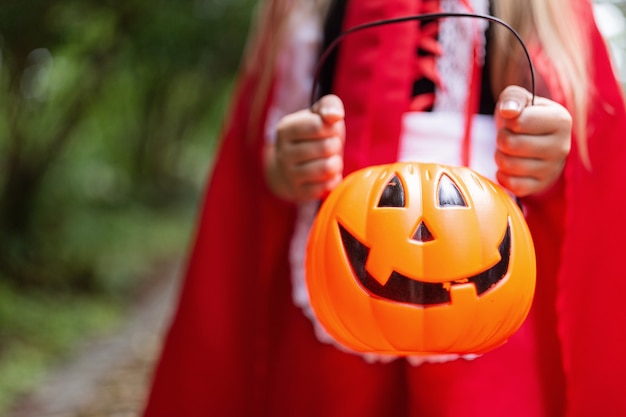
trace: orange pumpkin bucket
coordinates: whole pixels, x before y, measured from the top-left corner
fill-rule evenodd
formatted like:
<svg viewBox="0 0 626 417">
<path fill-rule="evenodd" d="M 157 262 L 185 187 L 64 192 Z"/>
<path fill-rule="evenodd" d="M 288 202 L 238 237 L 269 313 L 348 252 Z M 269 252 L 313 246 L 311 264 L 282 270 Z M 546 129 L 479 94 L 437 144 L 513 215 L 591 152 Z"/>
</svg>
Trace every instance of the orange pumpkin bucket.
<svg viewBox="0 0 626 417">
<path fill-rule="evenodd" d="M 321 324 L 337 342 L 355 351 L 404 355 L 450 353 L 482 353 L 501 345 L 521 326 L 531 307 L 535 285 L 535 256 L 531 236 L 520 209 L 502 188 L 468 168 L 418 163 L 397 163 L 363 169 L 349 175 L 329 196 L 321 207 L 310 232 L 305 265 L 308 289 L 313 310 Z"/>
<path fill-rule="evenodd" d="M 527 316 L 533 300 L 536 278 L 535 253 L 531 236 L 520 208 L 501 187 L 468 168 L 429 163 L 410 162 L 368 167 L 350 174 L 323 202 L 310 230 L 305 259 L 305 276 L 312 308 L 319 322 L 338 343 L 357 352 L 399 355 L 462 354 L 480 354 L 500 346 L 518 330 Z M 534 97 L 534 72 L 529 55 L 519 35 L 505 23 L 491 16 L 444 13 L 394 19 L 390 22 L 443 17 L 481 17 L 502 24 L 512 31 L 522 45 L 530 65 Z M 347 33 L 388 22 L 380 21 L 354 28 Z"/>
</svg>

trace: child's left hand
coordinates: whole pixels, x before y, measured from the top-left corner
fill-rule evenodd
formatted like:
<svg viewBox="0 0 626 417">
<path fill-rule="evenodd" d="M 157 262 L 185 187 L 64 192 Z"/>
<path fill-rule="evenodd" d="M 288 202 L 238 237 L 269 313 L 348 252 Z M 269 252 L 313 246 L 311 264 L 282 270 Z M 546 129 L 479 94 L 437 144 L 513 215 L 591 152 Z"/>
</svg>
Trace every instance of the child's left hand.
<svg viewBox="0 0 626 417">
<path fill-rule="evenodd" d="M 535 104 L 531 105 L 532 94 L 520 86 L 509 86 L 501 94 L 496 106 L 495 119 L 498 132 L 497 137 L 495 159 L 498 169 L 496 177 L 500 183 L 518 197 L 522 197 L 544 191 L 560 177 L 571 147 L 572 118 L 568 110 L 561 105 L 547 98 L 535 97 Z"/>
</svg>

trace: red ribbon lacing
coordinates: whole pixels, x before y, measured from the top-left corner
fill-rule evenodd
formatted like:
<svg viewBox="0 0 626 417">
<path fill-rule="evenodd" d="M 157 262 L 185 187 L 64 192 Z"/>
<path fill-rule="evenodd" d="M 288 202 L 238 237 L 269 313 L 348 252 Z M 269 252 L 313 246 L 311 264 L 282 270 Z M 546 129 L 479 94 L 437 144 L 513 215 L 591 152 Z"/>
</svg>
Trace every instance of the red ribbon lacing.
<svg viewBox="0 0 626 417">
<path fill-rule="evenodd" d="M 473 115 L 477 113 L 479 105 L 481 88 L 481 46 L 479 40 L 482 35 L 477 27 L 473 37 L 473 52 L 470 65 L 469 84 L 466 106 L 464 134 L 461 146 L 461 163 L 466 166 L 470 164 L 471 142 L 471 135 Z M 423 25 L 415 47 L 427 53 L 415 60 L 415 79 L 428 78 L 439 89 L 445 89 L 445 83 L 437 69 L 437 60 L 444 52 L 442 47 L 437 38 L 439 30 L 439 21 L 433 21 L 426 25 Z M 414 97 L 410 105 L 410 111 L 426 111 L 433 108 L 435 101 L 435 92 L 425 92 Z M 426 0 L 421 3 L 420 13 L 439 13 L 441 9 L 439 0 Z M 460 0 L 469 13 L 473 13 L 473 8 L 469 0 Z"/>
</svg>

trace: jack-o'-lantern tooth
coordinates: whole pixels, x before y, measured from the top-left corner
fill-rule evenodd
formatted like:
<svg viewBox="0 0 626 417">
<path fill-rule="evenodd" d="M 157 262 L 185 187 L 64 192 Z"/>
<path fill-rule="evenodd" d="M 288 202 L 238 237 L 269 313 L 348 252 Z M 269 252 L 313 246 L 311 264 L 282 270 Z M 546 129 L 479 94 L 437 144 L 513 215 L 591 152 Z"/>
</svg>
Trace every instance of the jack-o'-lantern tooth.
<svg viewBox="0 0 626 417">
<path fill-rule="evenodd" d="M 423 221 L 421 221 L 418 226 L 416 231 L 413 236 L 412 239 L 418 242 L 426 242 L 433 241 L 434 237 L 432 233 L 427 226 Z"/>
</svg>

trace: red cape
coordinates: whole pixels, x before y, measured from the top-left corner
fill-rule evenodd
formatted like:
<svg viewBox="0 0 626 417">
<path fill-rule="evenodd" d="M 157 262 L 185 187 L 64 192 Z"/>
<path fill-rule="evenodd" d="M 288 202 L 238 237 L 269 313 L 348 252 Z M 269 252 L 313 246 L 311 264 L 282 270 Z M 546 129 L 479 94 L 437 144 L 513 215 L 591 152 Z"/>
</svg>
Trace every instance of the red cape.
<svg viewBox="0 0 626 417">
<path fill-rule="evenodd" d="M 172 416 L 326 416 L 403 416 L 408 415 L 445 416 L 621 416 L 626 415 L 625 383 L 626 312 L 623 308 L 622 294 L 626 294 L 626 275 L 621 264 L 622 236 L 626 236 L 626 217 L 621 214 L 625 202 L 626 122 L 623 99 L 607 56 L 606 47 L 591 18 L 591 7 L 585 0 L 586 24 L 593 47 L 593 71 L 588 145 L 593 170 L 583 167 L 575 145 L 563 175 L 563 187 L 555 189 L 555 196 L 527 201 L 528 219 L 537 246 L 539 275 L 536 302 L 526 324 L 506 345 L 476 360 L 411 367 L 401 360 L 386 364 L 368 365 L 359 357 L 344 353 L 316 341 L 310 321 L 292 304 L 287 258 L 295 207 L 276 199 L 267 188 L 262 176 L 263 129 L 250 132 L 251 97 L 259 81 L 258 70 L 243 71 L 235 92 L 233 106 L 206 193 L 180 299 L 155 375 L 145 417 Z M 346 154 L 349 171 L 366 163 L 391 162 L 398 147 L 394 141 L 369 145 L 349 140 Z M 385 120 L 400 120 L 392 114 L 401 111 L 401 105 L 379 108 L 380 97 L 371 96 L 362 101 L 361 110 L 347 116 L 350 139 L 369 129 L 395 129 L 391 127 L 367 127 L 377 112 L 385 111 Z M 390 81 L 373 81 L 372 72 L 347 84 L 338 82 L 358 95 L 360 82 L 374 89 Z M 348 102 L 355 96 L 348 90 L 338 92 Z M 381 62 L 375 54 L 366 59 Z M 377 34 L 365 42 L 377 42 Z M 528 347 L 536 339 L 540 346 Z"/>
</svg>

